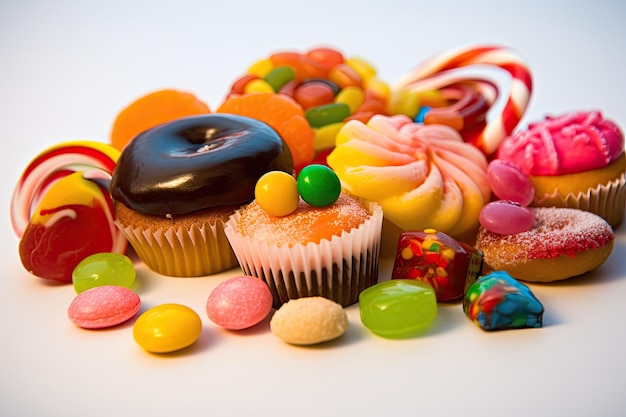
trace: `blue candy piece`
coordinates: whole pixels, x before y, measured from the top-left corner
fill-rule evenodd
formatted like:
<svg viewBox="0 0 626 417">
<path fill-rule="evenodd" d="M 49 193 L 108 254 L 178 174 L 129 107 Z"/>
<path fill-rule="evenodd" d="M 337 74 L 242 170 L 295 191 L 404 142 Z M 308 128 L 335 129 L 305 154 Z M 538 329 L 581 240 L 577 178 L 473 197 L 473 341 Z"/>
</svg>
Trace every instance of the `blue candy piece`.
<svg viewBox="0 0 626 417">
<path fill-rule="evenodd" d="M 428 106 L 422 106 L 419 110 L 415 118 L 414 117 L 414 122 L 417 123 L 423 124 L 425 119 L 426 114 L 431 108 Z"/>
<path fill-rule="evenodd" d="M 487 275 L 481 277 L 467 289 L 463 303 L 463 309 L 465 314 L 480 327 L 484 330 L 493 330 L 534 327 L 542 327 L 542 319 L 544 310 L 543 306 L 527 286 L 519 282 L 504 271 L 495 271 Z"/>
</svg>

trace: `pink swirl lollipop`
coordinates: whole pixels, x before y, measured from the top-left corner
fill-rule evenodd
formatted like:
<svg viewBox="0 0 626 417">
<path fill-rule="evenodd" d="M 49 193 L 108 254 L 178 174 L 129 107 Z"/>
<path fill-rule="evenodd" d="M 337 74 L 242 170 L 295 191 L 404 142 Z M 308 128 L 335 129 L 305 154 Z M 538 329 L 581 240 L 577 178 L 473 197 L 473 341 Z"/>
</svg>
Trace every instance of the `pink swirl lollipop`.
<svg viewBox="0 0 626 417">
<path fill-rule="evenodd" d="M 487 121 L 483 129 L 474 136 L 470 141 L 487 155 L 493 154 L 505 137 L 511 134 L 521 119 L 529 103 L 532 90 L 532 80 L 530 72 L 526 64 L 513 50 L 500 46 L 472 46 L 444 52 L 425 61 L 395 83 L 394 88 L 416 91 L 439 90 L 449 86 L 468 85 L 481 92 L 491 106 L 497 97 L 492 96 L 494 83 L 486 76 L 480 78 L 459 74 L 457 70 L 463 67 L 474 65 L 485 65 L 498 68 L 507 72 L 511 77 L 511 84 L 509 96 L 500 114 Z M 424 123 L 429 124 L 428 118 L 423 118 Z M 439 123 L 435 118 L 434 122 Z"/>
<path fill-rule="evenodd" d="M 103 143 L 87 141 L 71 141 L 58 144 L 45 150 L 35 157 L 24 170 L 13 192 L 11 202 L 11 218 L 12 226 L 17 236 L 21 237 L 30 220 L 32 214 L 51 185 L 60 179 L 77 171 L 85 171 L 85 177 L 93 179 L 100 179 L 109 180 L 120 153 L 116 148 Z"/>
</svg>

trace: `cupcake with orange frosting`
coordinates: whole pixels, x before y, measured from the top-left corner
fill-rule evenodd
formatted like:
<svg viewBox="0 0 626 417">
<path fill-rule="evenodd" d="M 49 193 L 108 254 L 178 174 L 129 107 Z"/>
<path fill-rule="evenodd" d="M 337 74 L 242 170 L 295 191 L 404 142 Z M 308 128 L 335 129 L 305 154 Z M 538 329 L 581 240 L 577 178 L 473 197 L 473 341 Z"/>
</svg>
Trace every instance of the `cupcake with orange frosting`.
<svg viewBox="0 0 626 417">
<path fill-rule="evenodd" d="M 624 152 L 624 136 L 619 126 L 612 121 L 604 118 L 600 111 L 578 111 L 555 117 L 547 116 L 543 121 L 530 124 L 527 130 L 521 131 L 507 138 L 498 149 L 497 158 L 513 163 L 519 167 L 530 179 L 535 189 L 535 198 L 532 205 L 538 207 L 561 207 L 582 209 L 600 215 L 615 228 L 622 224 L 626 198 L 626 156 Z"/>
<path fill-rule="evenodd" d="M 226 235 L 245 274 L 258 277 L 268 284 L 274 299 L 274 307 L 278 308 L 290 299 L 314 296 L 322 296 L 332 300 L 345 307 L 358 301 L 358 293 L 377 282 L 379 249 L 383 215 L 381 207 L 375 203 L 365 205 L 350 195 L 341 192 L 335 202 L 322 206 L 311 205 L 296 196 L 294 211 L 284 215 L 271 214 L 260 205 L 258 198 L 232 215 L 225 228 Z"/>
<path fill-rule="evenodd" d="M 337 174 L 345 191 L 366 201 L 374 201 L 382 206 L 385 220 L 383 235 L 383 254 L 394 254 L 399 233 L 406 230 L 436 229 L 462 241 L 473 243 L 478 226 L 478 217 L 483 205 L 490 200 L 490 189 L 487 179 L 487 160 L 484 154 L 471 144 L 464 142 L 458 132 L 448 126 L 418 124 L 402 114 L 390 117 L 376 115 L 366 124 L 356 121 L 350 121 L 339 131 L 335 148 L 328 158 L 329 165 Z"/>
</svg>

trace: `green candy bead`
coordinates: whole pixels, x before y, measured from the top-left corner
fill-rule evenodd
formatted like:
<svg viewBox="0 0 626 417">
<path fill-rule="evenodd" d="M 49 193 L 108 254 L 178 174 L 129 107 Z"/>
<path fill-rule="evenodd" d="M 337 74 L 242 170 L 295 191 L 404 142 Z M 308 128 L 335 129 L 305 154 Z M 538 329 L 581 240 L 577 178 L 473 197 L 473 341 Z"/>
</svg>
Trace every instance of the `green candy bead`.
<svg viewBox="0 0 626 417">
<path fill-rule="evenodd" d="M 315 128 L 343 121 L 346 118 L 350 116 L 350 109 L 348 105 L 344 103 L 333 103 L 310 108 L 305 112 L 305 116 L 310 126 Z"/>
<path fill-rule="evenodd" d="M 277 92 L 286 84 L 290 81 L 295 80 L 295 72 L 293 68 L 289 66 L 278 66 L 270 71 L 263 79 L 272 87 L 275 92 Z"/>
<path fill-rule="evenodd" d="M 335 172 L 327 166 L 319 164 L 314 164 L 304 167 L 300 172 L 297 179 L 297 188 L 300 195 L 307 204 L 317 207 L 324 207 L 334 203 L 338 198 L 341 192 L 341 184 L 339 179 Z"/>
<path fill-rule="evenodd" d="M 74 269 L 72 275 L 72 280 L 75 291 L 79 294 L 91 288 L 108 285 L 119 286 L 129 288 L 133 286 L 136 276 L 136 272 L 132 261 L 126 256 L 121 254 L 104 252 L 91 255 L 82 260 Z"/>
<path fill-rule="evenodd" d="M 395 279 L 371 286 L 360 293 L 359 300 L 360 317 L 364 326 L 377 335 L 388 338 L 400 338 L 412 336 L 425 330 L 435 318 L 437 313 L 437 304 L 435 292 L 431 286 L 419 280 L 403 279 Z"/>
</svg>

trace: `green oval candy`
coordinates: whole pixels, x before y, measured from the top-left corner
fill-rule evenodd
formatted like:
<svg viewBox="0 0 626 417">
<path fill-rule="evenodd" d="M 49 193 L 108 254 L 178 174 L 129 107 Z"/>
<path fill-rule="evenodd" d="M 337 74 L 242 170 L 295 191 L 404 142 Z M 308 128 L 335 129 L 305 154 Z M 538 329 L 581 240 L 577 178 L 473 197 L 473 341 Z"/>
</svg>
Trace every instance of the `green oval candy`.
<svg viewBox="0 0 626 417">
<path fill-rule="evenodd" d="M 359 300 L 360 317 L 364 326 L 374 333 L 383 337 L 392 338 L 400 338 L 412 336 L 425 330 L 435 318 L 437 313 L 437 304 L 435 291 L 431 286 L 419 280 L 405 279 L 396 279 L 379 283 L 366 289 L 360 293 Z"/>
<path fill-rule="evenodd" d="M 275 92 L 277 92 L 286 84 L 294 79 L 295 79 L 295 72 L 293 68 L 289 66 L 278 66 L 270 71 L 263 79 L 272 87 Z"/>
<path fill-rule="evenodd" d="M 332 103 L 311 108 L 305 112 L 305 116 L 310 126 L 315 128 L 325 126 L 334 123 L 342 122 L 346 118 L 350 116 L 350 109 L 348 105 L 344 103 Z"/>
<path fill-rule="evenodd" d="M 135 282 L 136 272 L 132 261 L 126 256 L 122 254 L 105 252 L 91 255 L 82 260 L 74 269 L 72 275 L 72 280 L 75 291 L 79 294 L 89 289 L 100 286 L 111 285 L 131 288 Z"/>
</svg>

